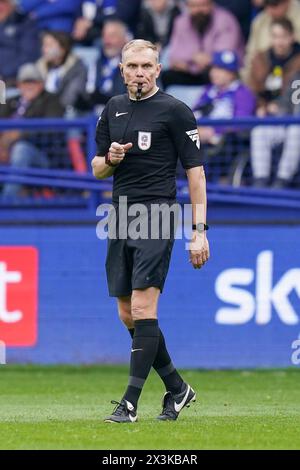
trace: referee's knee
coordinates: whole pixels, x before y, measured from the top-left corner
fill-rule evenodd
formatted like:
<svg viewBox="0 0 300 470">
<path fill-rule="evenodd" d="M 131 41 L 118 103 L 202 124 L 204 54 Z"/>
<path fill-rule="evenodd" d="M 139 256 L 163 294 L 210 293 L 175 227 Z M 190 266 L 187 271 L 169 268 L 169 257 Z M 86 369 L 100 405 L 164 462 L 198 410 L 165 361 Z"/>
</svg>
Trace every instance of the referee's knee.
<svg viewBox="0 0 300 470">
<path fill-rule="evenodd" d="M 130 312 L 130 314 L 126 313 L 128 312 L 120 311 L 119 309 L 119 317 L 120 319 L 128 329 L 133 328 L 134 328 L 134 321 Z"/>
<path fill-rule="evenodd" d="M 121 298 L 118 298 L 118 311 L 120 320 L 123 322 L 126 327 L 130 329 L 134 327 L 133 320 L 131 312 L 131 301 L 130 297 L 125 297 Z"/>
<path fill-rule="evenodd" d="M 144 298 L 140 296 L 138 297 L 140 298 L 132 298 L 131 310 L 131 314 L 134 321 L 140 320 L 151 319 L 155 319 L 157 316 L 156 306 L 156 302 L 146 297 Z"/>
</svg>

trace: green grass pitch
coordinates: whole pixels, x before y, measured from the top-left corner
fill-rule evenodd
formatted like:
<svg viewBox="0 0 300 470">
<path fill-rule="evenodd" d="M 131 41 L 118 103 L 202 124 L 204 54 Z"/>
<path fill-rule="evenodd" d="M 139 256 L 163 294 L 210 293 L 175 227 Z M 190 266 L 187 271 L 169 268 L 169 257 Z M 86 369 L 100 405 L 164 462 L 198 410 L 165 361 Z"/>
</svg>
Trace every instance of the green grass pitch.
<svg viewBox="0 0 300 470">
<path fill-rule="evenodd" d="M 154 419 L 161 410 L 162 384 L 153 371 L 147 382 L 140 401 L 138 423 L 125 425 L 103 423 L 103 418 L 112 411 L 111 399 L 120 399 L 127 382 L 127 368 L 110 366 L 74 367 L 56 367 L 12 366 L 0 366 L 0 449 L 151 449 L 197 449 L 300 449 L 300 369 L 265 371 L 183 371 L 184 377 L 197 390 L 197 402 L 188 409 L 184 409 L 177 422 L 160 423 Z"/>
</svg>

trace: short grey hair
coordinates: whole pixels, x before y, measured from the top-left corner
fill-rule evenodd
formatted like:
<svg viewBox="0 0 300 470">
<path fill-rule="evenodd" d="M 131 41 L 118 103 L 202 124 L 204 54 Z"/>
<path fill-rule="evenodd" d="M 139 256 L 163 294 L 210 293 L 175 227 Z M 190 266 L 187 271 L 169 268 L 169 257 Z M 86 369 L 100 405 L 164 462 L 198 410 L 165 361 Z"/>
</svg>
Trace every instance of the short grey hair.
<svg viewBox="0 0 300 470">
<path fill-rule="evenodd" d="M 136 39 L 129 42 L 123 47 L 122 52 L 122 62 L 125 54 L 128 50 L 132 49 L 138 52 L 145 49 L 150 49 L 154 51 L 156 55 L 157 61 L 158 63 L 159 61 L 159 52 L 157 46 L 151 42 L 146 40 L 140 39 Z"/>
</svg>

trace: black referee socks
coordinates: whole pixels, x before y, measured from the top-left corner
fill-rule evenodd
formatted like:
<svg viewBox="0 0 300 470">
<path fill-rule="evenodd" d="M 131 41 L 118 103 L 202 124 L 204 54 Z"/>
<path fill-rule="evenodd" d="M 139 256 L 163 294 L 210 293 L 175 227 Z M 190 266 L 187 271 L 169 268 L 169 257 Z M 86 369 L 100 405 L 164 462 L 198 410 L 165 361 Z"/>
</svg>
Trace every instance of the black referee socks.
<svg viewBox="0 0 300 470">
<path fill-rule="evenodd" d="M 183 388 L 184 382 L 182 378 L 175 368 L 171 360 L 170 356 L 166 347 L 165 339 L 160 329 L 159 330 L 159 342 L 157 352 L 155 359 L 153 363 L 153 367 L 159 375 L 164 383 L 167 391 L 169 391 L 173 394 L 177 394 L 181 393 Z M 134 329 L 128 329 L 129 333 L 133 339 L 134 333 Z"/>
<path fill-rule="evenodd" d="M 181 393 L 184 382 L 172 363 L 170 356 L 166 347 L 165 339 L 160 329 L 159 345 L 157 354 L 155 359 L 153 363 L 154 368 L 164 382 L 167 391 L 169 391 L 173 394 Z"/>
<path fill-rule="evenodd" d="M 131 354 L 130 369 L 130 375 L 128 387 L 123 398 L 134 404 L 135 409 L 143 387 L 143 386 L 148 376 L 157 354 L 159 339 L 159 328 L 157 319 L 148 319 L 144 320 L 138 320 L 134 322 L 134 331 Z"/>
</svg>

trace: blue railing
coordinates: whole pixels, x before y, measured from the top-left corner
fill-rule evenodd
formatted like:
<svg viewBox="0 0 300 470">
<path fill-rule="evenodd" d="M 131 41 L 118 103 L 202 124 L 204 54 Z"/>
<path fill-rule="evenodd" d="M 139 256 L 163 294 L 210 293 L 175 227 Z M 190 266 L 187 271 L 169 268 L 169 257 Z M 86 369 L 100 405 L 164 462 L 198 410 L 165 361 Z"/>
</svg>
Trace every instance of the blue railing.
<svg viewBox="0 0 300 470">
<path fill-rule="evenodd" d="M 8 166 L 0 165 L 0 184 L 7 183 L 17 183 L 28 186 L 43 187 L 93 191 L 85 200 L 87 210 L 94 211 L 96 203 L 93 192 L 94 191 L 99 191 L 99 185 L 90 172 L 88 173 L 77 173 L 71 170 L 42 169 L 32 168 L 15 168 Z M 55 118 L 49 119 L 0 119 L 0 132 L 17 129 L 24 131 L 39 131 L 47 133 L 66 132 L 74 130 L 78 131 L 85 136 L 85 152 L 88 169 L 90 166 L 90 162 L 96 152 L 95 139 L 95 129 L 97 120 L 97 116 L 92 115 L 84 118 L 68 119 Z M 0 205 L 6 206 L 11 202 L 14 207 L 17 205 L 27 207 L 30 198 L 17 198 L 11 201 L 4 201 L 0 199 Z M 74 198 L 68 198 L 62 203 L 62 198 L 57 198 L 51 203 L 58 206 L 67 205 L 70 201 L 72 206 Z M 30 204 L 35 204 L 33 198 Z"/>
<path fill-rule="evenodd" d="M 84 198 L 86 214 L 94 215 L 96 207 L 102 194 L 109 192 L 112 188 L 112 180 L 96 181 L 90 170 L 86 173 L 77 173 L 71 170 L 53 169 L 46 170 L 33 168 L 19 169 L 8 166 L 0 165 L 0 184 L 10 182 L 30 186 L 40 187 L 61 188 L 68 190 L 88 191 L 89 195 Z M 251 204 L 276 207 L 300 208 L 300 190 L 285 190 L 279 191 L 259 190 L 249 187 L 241 187 L 237 188 L 208 183 L 209 202 L 237 204 Z M 60 131 L 69 131 L 73 129 L 80 130 L 86 137 L 86 158 L 90 169 L 90 162 L 96 152 L 95 141 L 96 116 L 89 116 L 84 118 L 70 119 L 0 119 L 0 132 L 13 129 L 51 132 Z M 245 130 L 249 130 L 258 125 L 281 125 L 300 124 L 300 117 L 258 118 L 250 117 L 229 120 L 223 119 L 202 119 L 198 122 L 201 126 L 224 127 Z M 188 201 L 187 185 L 184 179 L 177 182 L 179 200 Z M 35 202 L 19 198 L 13 202 L 13 208 L 20 207 L 28 208 L 28 204 L 34 206 Z M 68 201 L 58 197 L 50 204 L 68 207 Z M 0 201 L 0 207 L 9 207 L 9 201 Z M 69 198 L 69 202 L 74 206 L 74 198 Z M 50 205 L 49 201 L 45 201 L 45 209 Z"/>
<path fill-rule="evenodd" d="M 197 121 L 199 125 L 215 127 L 223 126 L 226 127 L 242 127 L 240 128 L 246 127 L 251 128 L 260 125 L 283 125 L 300 124 L 300 116 L 289 116 L 273 117 L 269 116 L 264 118 L 254 117 L 245 117 L 230 119 L 214 119 L 202 118 Z"/>
</svg>

